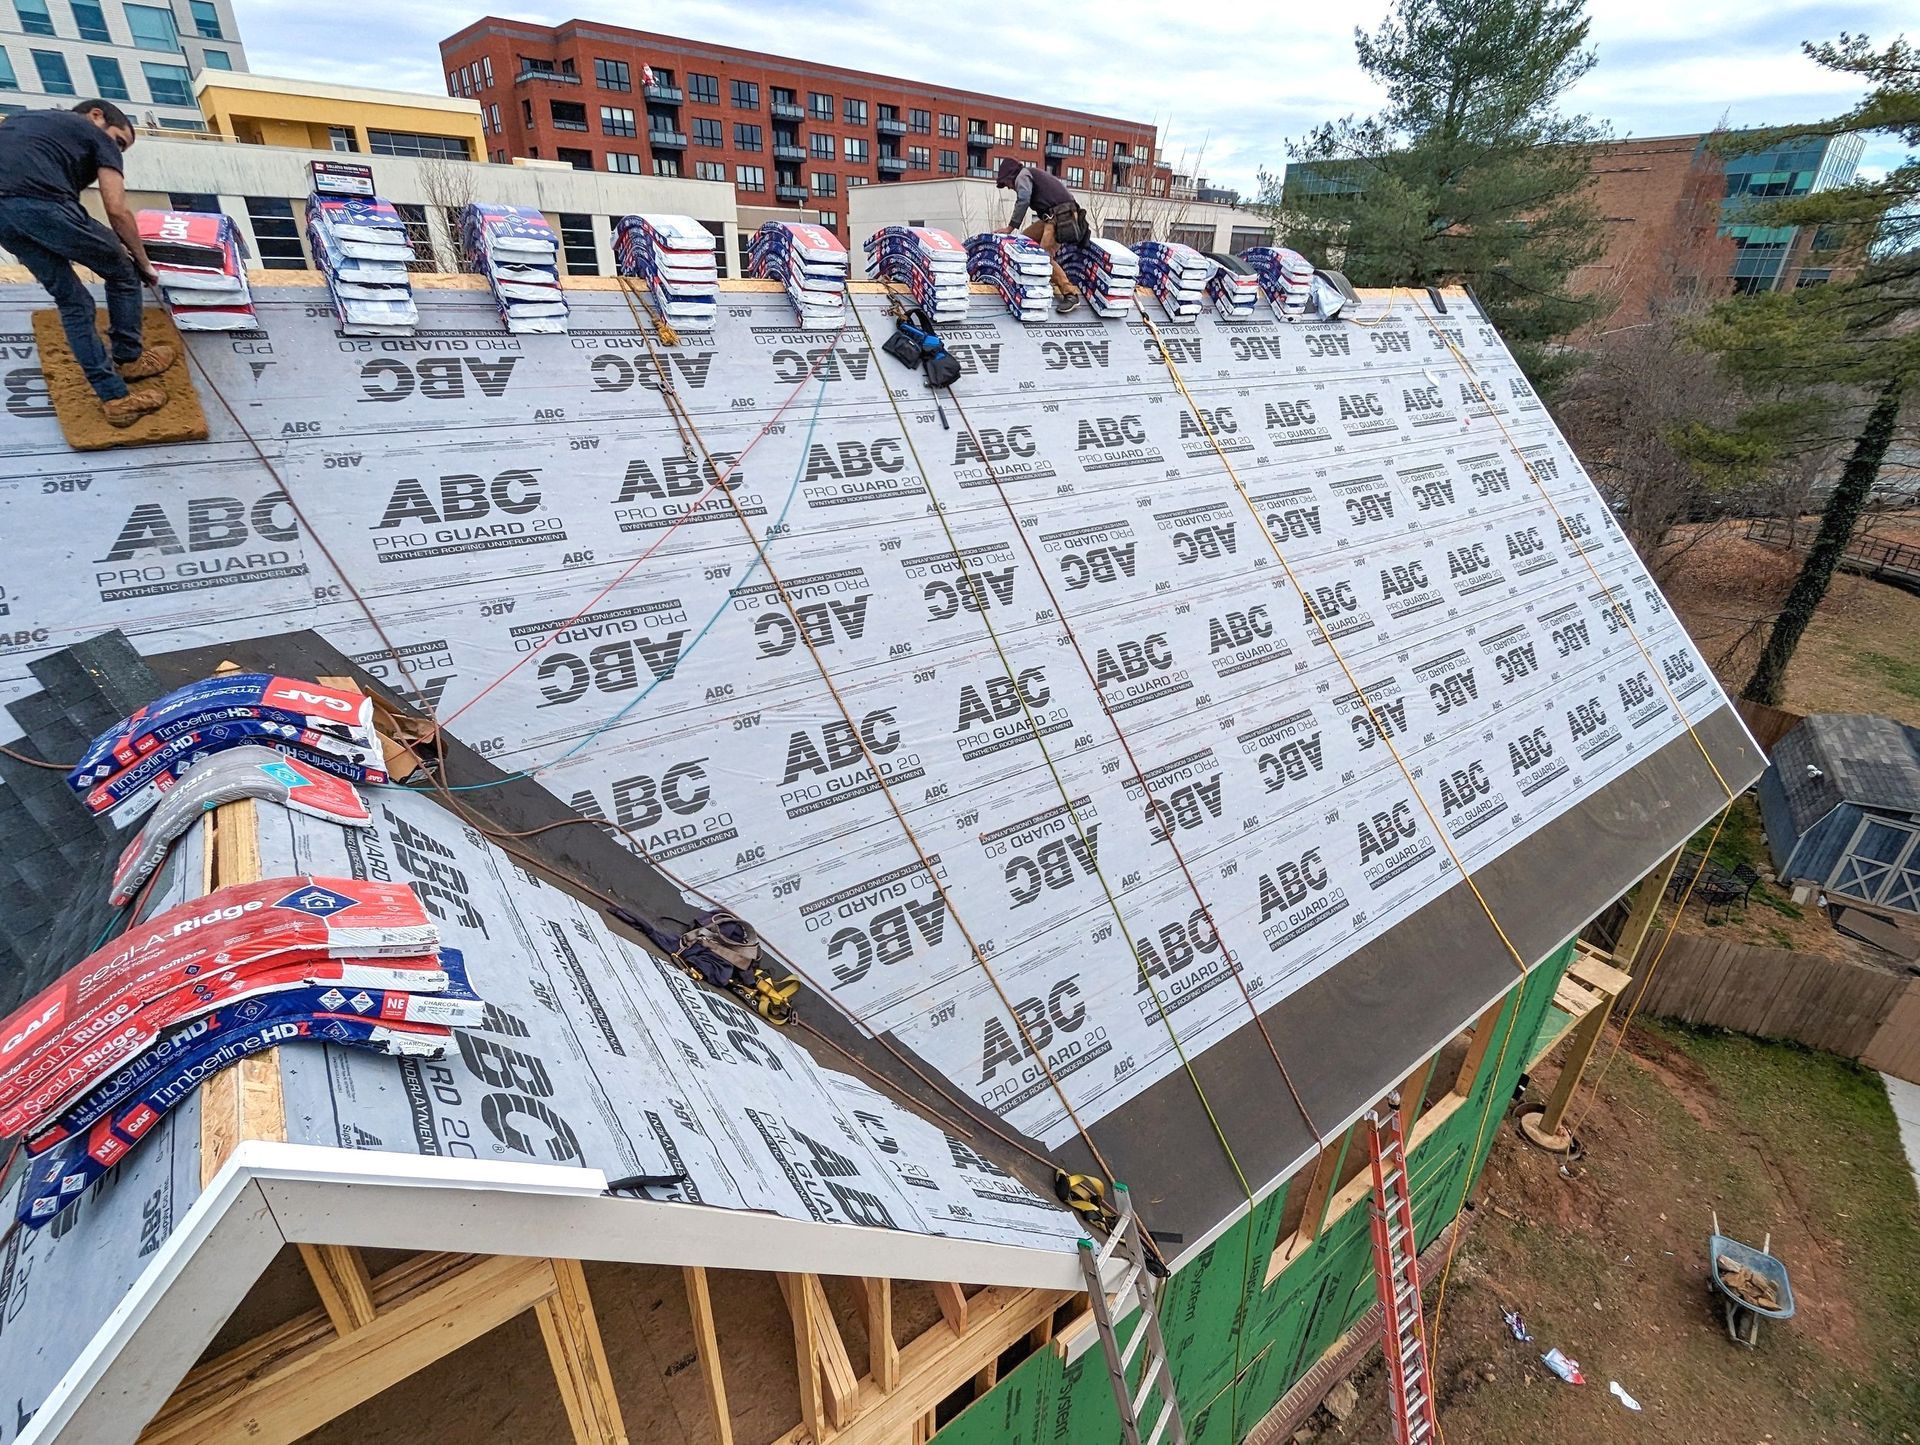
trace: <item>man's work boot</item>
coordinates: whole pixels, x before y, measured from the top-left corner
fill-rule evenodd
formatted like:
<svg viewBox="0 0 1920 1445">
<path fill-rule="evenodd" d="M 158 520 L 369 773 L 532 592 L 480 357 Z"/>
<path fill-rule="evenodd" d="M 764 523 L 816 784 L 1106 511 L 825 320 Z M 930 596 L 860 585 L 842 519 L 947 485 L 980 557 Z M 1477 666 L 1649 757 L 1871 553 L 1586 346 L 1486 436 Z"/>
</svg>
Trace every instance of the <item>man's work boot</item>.
<svg viewBox="0 0 1920 1445">
<path fill-rule="evenodd" d="M 117 369 L 121 377 L 128 382 L 137 382 L 159 376 L 171 368 L 179 358 L 179 349 L 170 343 L 161 343 L 149 347 L 138 357 L 131 361 L 117 364 Z"/>
<path fill-rule="evenodd" d="M 101 403 L 108 423 L 116 428 L 126 428 L 143 416 L 156 412 L 167 404 L 167 391 L 157 383 L 132 387 L 124 397 Z"/>
<path fill-rule="evenodd" d="M 1067 314 L 1073 312 L 1081 303 L 1081 297 L 1076 293 L 1066 293 L 1056 297 L 1056 309 L 1059 314 Z"/>
</svg>

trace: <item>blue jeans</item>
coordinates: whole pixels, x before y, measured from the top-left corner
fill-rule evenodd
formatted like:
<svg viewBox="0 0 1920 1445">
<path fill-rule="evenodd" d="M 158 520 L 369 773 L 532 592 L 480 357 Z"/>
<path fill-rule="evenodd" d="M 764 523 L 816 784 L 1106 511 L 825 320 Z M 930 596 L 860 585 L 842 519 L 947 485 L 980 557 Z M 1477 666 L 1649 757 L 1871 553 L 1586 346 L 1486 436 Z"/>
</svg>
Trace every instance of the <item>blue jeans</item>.
<svg viewBox="0 0 1920 1445">
<path fill-rule="evenodd" d="M 115 234 L 88 215 L 78 204 L 25 197 L 0 197 L 0 244 L 13 253 L 55 300 L 70 347 L 99 398 L 104 402 L 126 396 L 128 388 L 113 366 L 134 361 L 144 352 L 142 282 L 129 254 Z M 73 270 L 74 261 L 88 267 L 105 281 L 112 352 L 111 363 L 96 328 L 96 304 Z"/>
</svg>

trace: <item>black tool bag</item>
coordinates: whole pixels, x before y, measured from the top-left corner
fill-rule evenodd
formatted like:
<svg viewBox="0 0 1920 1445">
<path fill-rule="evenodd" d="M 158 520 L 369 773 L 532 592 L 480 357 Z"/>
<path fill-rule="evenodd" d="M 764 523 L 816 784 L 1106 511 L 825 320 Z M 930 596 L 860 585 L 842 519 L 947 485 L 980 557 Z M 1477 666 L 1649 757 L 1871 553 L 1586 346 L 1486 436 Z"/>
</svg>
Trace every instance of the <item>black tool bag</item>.
<svg viewBox="0 0 1920 1445">
<path fill-rule="evenodd" d="M 899 317 L 894 334 L 882 343 L 882 350 L 906 366 L 923 370 L 929 387 L 936 389 L 948 388 L 963 375 L 959 364 L 946 349 L 924 310 L 914 307 Z"/>
<path fill-rule="evenodd" d="M 1058 207 L 1048 215 L 1052 226 L 1055 244 L 1065 246 L 1077 246 L 1086 244 L 1091 238 L 1090 222 L 1085 209 L 1076 204 Z"/>
</svg>

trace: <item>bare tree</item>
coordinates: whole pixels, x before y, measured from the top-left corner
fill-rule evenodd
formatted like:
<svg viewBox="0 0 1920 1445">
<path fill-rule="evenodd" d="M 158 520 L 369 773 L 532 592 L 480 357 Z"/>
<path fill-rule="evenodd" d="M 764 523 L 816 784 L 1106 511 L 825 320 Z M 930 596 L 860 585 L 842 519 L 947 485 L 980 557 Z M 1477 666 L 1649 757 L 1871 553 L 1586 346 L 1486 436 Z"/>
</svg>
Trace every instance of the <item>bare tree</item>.
<svg viewBox="0 0 1920 1445">
<path fill-rule="evenodd" d="M 445 273 L 457 273 L 463 269 L 459 230 L 459 212 L 478 198 L 475 181 L 476 165 L 433 157 L 419 162 L 418 171 L 421 189 L 430 211 L 438 213 L 443 223 L 437 230 L 428 224 L 435 269 Z"/>
</svg>

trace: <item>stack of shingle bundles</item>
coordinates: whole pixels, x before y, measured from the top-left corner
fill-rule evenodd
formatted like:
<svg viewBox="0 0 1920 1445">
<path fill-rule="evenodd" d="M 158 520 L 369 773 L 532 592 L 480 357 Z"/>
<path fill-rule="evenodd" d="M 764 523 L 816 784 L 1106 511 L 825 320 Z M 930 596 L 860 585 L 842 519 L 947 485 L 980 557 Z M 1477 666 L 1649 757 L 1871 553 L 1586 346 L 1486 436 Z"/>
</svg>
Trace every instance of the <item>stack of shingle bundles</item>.
<svg viewBox="0 0 1920 1445">
<path fill-rule="evenodd" d="M 698 331 L 711 329 L 717 312 L 718 267 L 715 250 L 718 239 L 698 221 L 685 215 L 648 214 L 623 216 L 615 224 L 613 243 L 618 273 L 645 281 L 661 314 L 678 328 Z"/>
<path fill-rule="evenodd" d="M 487 277 L 507 330 L 517 333 L 564 333 L 568 328 L 568 306 L 560 287 L 558 272 L 559 241 L 539 210 L 535 208 L 475 203 L 462 209 L 460 220 L 462 251 L 467 268 Z"/>
<path fill-rule="evenodd" d="M 252 330 L 257 324 L 244 267 L 244 244 L 236 225 L 223 214 L 173 211 L 141 210 L 136 219 L 142 242 L 159 281 L 161 292 L 175 325 L 185 331 Z"/>
<path fill-rule="evenodd" d="M 30 1227 L 43 1226 L 105 1173 L 211 1074 L 263 1049 L 306 1040 L 433 1058 L 447 1051 L 453 1028 L 479 1024 L 485 1006 L 471 990 L 459 952 L 440 949 L 438 931 L 407 884 L 340 878 L 290 876 L 231 886 L 160 912 L 93 952 L 0 1025 L 0 1136 L 24 1136 L 31 1159 L 17 1217 Z"/>
<path fill-rule="evenodd" d="M 795 305 L 801 327 L 837 326 L 844 320 L 849 266 L 848 252 L 834 233 L 816 224 L 775 221 L 764 223 L 749 244 L 748 275 L 781 282 Z"/>
<path fill-rule="evenodd" d="M 1069 279 L 1082 293 L 1095 315 L 1110 319 L 1122 319 L 1132 314 L 1136 303 L 1136 289 L 1140 282 L 1140 262 L 1135 253 L 1117 242 L 1096 237 L 1081 245 L 1060 248 L 1060 262 Z"/>
<path fill-rule="evenodd" d="M 969 276 L 975 281 L 996 287 L 1012 316 L 1025 323 L 1048 321 L 1052 311 L 1051 262 L 1046 250 L 1020 233 L 987 232 L 970 237 L 966 243 Z"/>
<path fill-rule="evenodd" d="M 905 285 L 918 305 L 936 325 L 965 318 L 969 302 L 968 250 L 949 232 L 932 228 L 890 225 L 877 230 L 864 242 L 867 275 L 871 278 Z"/>
<path fill-rule="evenodd" d="M 1301 321 L 1309 319 L 1313 297 L 1314 267 L 1301 253 L 1286 248 L 1256 247 L 1240 253 L 1241 259 L 1251 267 L 1275 315 L 1284 320 Z"/>
<path fill-rule="evenodd" d="M 327 278 L 329 292 L 343 332 L 348 335 L 405 335 L 414 332 L 419 321 L 406 264 L 414 258 L 403 221 L 391 204 L 378 197 L 346 196 L 315 193 L 307 201 L 308 243 L 319 268 Z"/>
<path fill-rule="evenodd" d="M 1139 259 L 1140 283 L 1152 291 L 1169 319 L 1183 320 L 1197 317 L 1205 302 L 1207 284 L 1215 265 L 1194 249 L 1182 243 L 1150 241 L 1139 243 L 1134 249 Z"/>
<path fill-rule="evenodd" d="M 1209 254 L 1207 258 L 1214 263 L 1215 268 L 1207 283 L 1206 293 L 1220 320 L 1241 321 L 1254 318 L 1262 294 L 1258 280 L 1250 266 L 1238 258 L 1224 254 Z"/>
<path fill-rule="evenodd" d="M 371 699 L 307 681 L 254 673 L 235 673 L 188 684 L 132 715 L 93 741 L 66 780 L 90 812 L 124 826 L 143 816 L 202 758 L 252 743 L 285 755 L 322 772 L 354 782 L 385 783 L 384 756 L 372 729 Z"/>
</svg>

